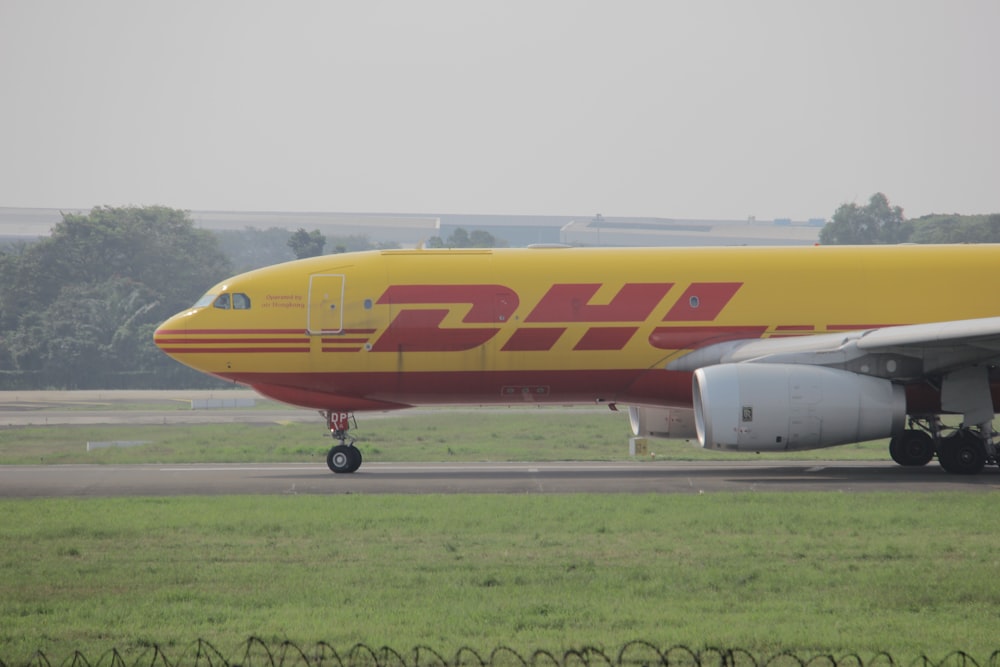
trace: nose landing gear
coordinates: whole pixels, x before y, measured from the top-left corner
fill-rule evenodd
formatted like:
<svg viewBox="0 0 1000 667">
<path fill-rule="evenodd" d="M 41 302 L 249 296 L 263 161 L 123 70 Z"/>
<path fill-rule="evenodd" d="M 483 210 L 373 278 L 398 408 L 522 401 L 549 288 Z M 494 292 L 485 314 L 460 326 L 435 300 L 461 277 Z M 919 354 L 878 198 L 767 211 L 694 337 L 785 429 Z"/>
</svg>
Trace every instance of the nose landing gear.
<svg viewBox="0 0 1000 667">
<path fill-rule="evenodd" d="M 362 454 L 354 445 L 355 439 L 348 434 L 350 423 L 353 419 L 353 414 L 345 412 L 326 411 L 324 414 L 332 437 L 340 442 L 331 448 L 327 455 L 327 466 L 335 473 L 352 473 L 359 469 L 362 463 Z"/>
</svg>

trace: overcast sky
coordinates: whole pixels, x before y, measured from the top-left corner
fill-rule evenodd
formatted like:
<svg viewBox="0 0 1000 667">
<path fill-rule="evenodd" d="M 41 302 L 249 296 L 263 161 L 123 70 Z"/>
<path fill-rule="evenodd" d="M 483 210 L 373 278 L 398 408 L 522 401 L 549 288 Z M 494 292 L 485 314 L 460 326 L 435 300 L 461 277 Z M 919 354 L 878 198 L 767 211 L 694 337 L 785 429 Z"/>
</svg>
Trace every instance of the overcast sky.
<svg viewBox="0 0 1000 667">
<path fill-rule="evenodd" d="M 283 1 L 0 0 L 0 206 L 86 208 L 97 205 L 158 204 L 193 210 L 235 210 L 533 214 L 722 218 L 829 217 L 839 205 L 883 192 L 911 218 L 933 212 L 1000 213 L 1000 3 L 996 0 L 778 0 L 733 1 L 433 0 Z"/>
</svg>

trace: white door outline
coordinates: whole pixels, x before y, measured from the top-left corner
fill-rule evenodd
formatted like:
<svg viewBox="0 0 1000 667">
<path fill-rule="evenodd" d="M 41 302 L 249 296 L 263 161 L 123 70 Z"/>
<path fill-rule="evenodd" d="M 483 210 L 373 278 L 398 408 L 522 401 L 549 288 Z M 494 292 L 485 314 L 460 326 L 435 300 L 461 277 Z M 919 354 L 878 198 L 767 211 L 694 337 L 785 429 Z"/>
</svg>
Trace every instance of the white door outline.
<svg viewBox="0 0 1000 667">
<path fill-rule="evenodd" d="M 343 307 L 345 278 L 344 274 L 314 274 L 310 276 L 308 298 L 308 305 L 306 329 L 308 335 L 319 335 L 343 333 Z"/>
</svg>

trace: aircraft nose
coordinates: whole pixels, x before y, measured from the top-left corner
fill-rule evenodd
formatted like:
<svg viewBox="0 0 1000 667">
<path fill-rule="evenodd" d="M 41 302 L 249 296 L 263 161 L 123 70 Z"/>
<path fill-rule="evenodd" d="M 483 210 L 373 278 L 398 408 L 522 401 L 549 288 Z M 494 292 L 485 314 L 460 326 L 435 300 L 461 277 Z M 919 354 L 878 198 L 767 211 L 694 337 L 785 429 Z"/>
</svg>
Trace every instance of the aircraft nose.
<svg viewBox="0 0 1000 667">
<path fill-rule="evenodd" d="M 180 351 L 177 346 L 182 345 L 187 337 L 189 313 L 186 312 L 177 314 L 160 324 L 154 333 L 154 344 L 163 352 L 169 356 L 176 358 L 177 353 Z"/>
</svg>

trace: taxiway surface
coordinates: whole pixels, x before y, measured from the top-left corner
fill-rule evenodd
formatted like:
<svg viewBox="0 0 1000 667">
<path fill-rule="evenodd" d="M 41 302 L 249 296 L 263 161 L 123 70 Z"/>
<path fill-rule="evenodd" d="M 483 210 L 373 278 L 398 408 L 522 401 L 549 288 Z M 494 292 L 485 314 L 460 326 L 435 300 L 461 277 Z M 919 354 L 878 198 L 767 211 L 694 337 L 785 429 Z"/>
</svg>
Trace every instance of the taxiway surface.
<svg viewBox="0 0 1000 667">
<path fill-rule="evenodd" d="M 990 467 L 978 476 L 947 475 L 935 462 L 920 469 L 903 468 L 891 462 L 748 461 L 676 462 L 443 463 L 365 463 L 358 473 L 334 476 L 324 464 L 58 465 L 0 466 L 0 497 L 89 497 L 254 494 L 511 493 L 700 493 L 757 491 L 989 491 L 1000 489 L 1000 469 Z M 0 427 L 23 427 L 35 425 L 110 423 L 120 424 L 315 421 L 319 418 L 312 411 L 266 403 L 251 410 L 193 409 L 193 400 L 256 397 L 253 391 L 95 392 L 0 392 Z M 164 411 L 164 406 L 176 403 L 189 408 Z"/>
<path fill-rule="evenodd" d="M 570 493 L 635 493 L 692 494 L 725 492 L 782 491 L 896 492 L 945 491 L 982 492 L 1000 490 L 1000 470 L 991 468 L 976 476 L 949 475 L 933 464 L 921 469 L 903 468 L 892 463 L 798 462 L 699 463 L 673 462 L 625 463 L 462 463 L 450 464 L 366 463 L 358 473 L 334 476 L 325 466 L 313 464 L 103 465 L 0 466 L 0 497 L 99 497 L 252 494 L 271 495 L 289 494 Z"/>
</svg>

